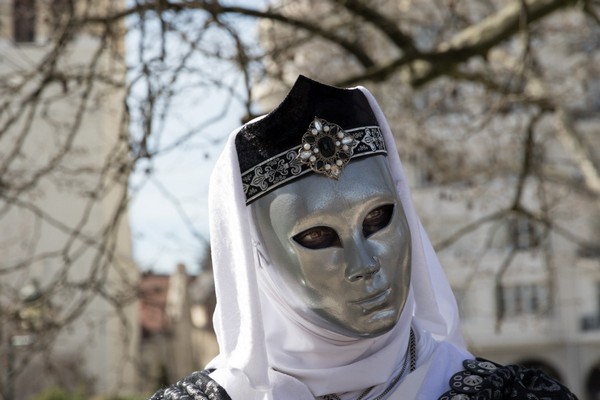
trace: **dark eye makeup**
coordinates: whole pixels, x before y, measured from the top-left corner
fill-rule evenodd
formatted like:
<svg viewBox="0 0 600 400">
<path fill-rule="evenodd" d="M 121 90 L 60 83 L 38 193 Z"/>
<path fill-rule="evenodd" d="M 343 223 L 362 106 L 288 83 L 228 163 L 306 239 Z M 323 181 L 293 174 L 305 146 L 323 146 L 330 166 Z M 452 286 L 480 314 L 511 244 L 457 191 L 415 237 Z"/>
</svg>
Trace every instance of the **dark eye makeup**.
<svg viewBox="0 0 600 400">
<path fill-rule="evenodd" d="M 292 240 L 305 247 L 311 249 L 321 249 L 329 247 L 341 247 L 341 241 L 336 231 L 330 227 L 324 226 L 318 226 L 308 229 L 294 236 Z M 393 215 L 394 204 L 387 204 L 376 208 L 369 212 L 363 222 L 362 229 L 364 237 L 368 237 L 389 225 Z"/>
</svg>

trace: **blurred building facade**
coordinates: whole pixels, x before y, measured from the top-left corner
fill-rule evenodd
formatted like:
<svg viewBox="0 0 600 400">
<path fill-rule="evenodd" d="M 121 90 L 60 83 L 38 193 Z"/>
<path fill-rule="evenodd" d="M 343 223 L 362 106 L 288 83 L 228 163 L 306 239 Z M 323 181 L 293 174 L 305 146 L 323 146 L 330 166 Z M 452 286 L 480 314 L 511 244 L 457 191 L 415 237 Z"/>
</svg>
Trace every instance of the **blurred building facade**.
<svg viewBox="0 0 600 400">
<path fill-rule="evenodd" d="M 167 386 L 197 370 L 203 369 L 206 365 L 219 352 L 212 326 L 212 316 L 216 302 L 212 274 L 211 270 L 206 270 L 199 276 L 189 276 L 185 267 L 181 263 L 171 275 L 156 274 L 149 272 L 142 274 L 139 306 L 141 330 L 140 361 L 143 366 L 140 390 L 144 392 L 152 392 L 161 387 Z"/>
<path fill-rule="evenodd" d="M 126 210 L 128 170 L 125 105 L 125 75 L 123 48 L 124 32 L 115 29 L 110 38 L 66 22 L 71 15 L 99 15 L 118 5 L 119 1 L 77 2 L 33 0 L 0 0 L 0 80 L 3 92 L 12 94 L 0 98 L 0 209 L 0 306 L 2 322 L 0 329 L 0 390 L 5 399 L 25 399 L 51 386 L 108 395 L 131 393 L 137 389 L 138 316 L 135 299 L 138 273 L 131 256 L 131 241 Z"/>
<path fill-rule="evenodd" d="M 457 241 L 437 254 L 448 276 L 459 304 L 463 333 L 469 349 L 476 355 L 503 364 L 519 364 L 541 369 L 563 382 L 581 399 L 596 400 L 600 398 L 600 255 L 598 251 L 600 212 L 596 199 L 579 197 L 567 192 L 561 194 L 563 200 L 553 211 L 554 229 L 550 229 L 542 223 L 519 213 L 492 224 L 483 221 L 494 208 L 476 207 L 467 200 L 475 188 L 439 186 L 428 179 L 427 166 L 416 159 L 406 165 L 414 188 L 413 197 L 424 225 L 435 243 L 445 240 L 453 233 L 470 224 L 481 224 L 480 228 L 464 232 Z M 481 190 L 480 196 L 491 198 L 502 197 L 514 181 L 488 182 L 475 190 Z M 593 119 L 583 130 L 600 126 L 600 119 Z M 557 144 L 553 156 L 568 158 Z M 585 239 L 589 246 L 577 242 L 569 233 L 575 233 L 578 239 Z M 534 196 L 530 196 L 526 206 L 533 206 Z M 574 180 L 580 179 L 576 172 L 570 176 Z M 567 227 L 568 232 L 561 232 L 560 227 Z"/>
</svg>

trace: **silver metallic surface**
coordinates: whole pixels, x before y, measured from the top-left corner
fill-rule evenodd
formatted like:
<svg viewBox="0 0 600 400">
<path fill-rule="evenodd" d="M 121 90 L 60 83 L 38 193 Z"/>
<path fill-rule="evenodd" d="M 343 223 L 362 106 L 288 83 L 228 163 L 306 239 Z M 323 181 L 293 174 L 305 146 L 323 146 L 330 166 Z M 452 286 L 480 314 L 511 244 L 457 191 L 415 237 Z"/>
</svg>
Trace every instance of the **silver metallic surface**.
<svg viewBox="0 0 600 400">
<path fill-rule="evenodd" d="M 409 291 L 411 269 L 410 264 L 411 245 L 409 227 L 401 204 L 394 187 L 384 156 L 375 156 L 350 162 L 337 181 L 313 173 L 277 189 L 259 199 L 250 206 L 260 236 L 271 262 L 268 272 L 281 294 L 299 314 L 321 327 L 351 337 L 374 337 L 389 331 L 398 320 Z M 386 216 L 385 209 L 394 211 Z"/>
</svg>

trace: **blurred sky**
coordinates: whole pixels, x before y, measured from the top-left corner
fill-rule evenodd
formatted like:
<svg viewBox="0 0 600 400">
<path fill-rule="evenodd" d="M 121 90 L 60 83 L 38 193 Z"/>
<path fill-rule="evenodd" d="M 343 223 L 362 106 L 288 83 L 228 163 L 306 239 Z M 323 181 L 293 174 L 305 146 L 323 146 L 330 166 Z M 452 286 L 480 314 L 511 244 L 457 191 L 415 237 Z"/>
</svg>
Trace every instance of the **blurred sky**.
<svg viewBox="0 0 600 400">
<path fill-rule="evenodd" d="M 155 161 L 153 168 L 153 177 L 142 186 L 132 199 L 129 214 L 133 243 L 134 259 L 142 270 L 151 270 L 162 273 L 171 272 L 178 263 L 184 263 L 187 267 L 188 272 L 196 273 L 205 249 L 203 240 L 209 240 L 207 201 L 209 176 L 224 142 L 220 144 L 208 149 L 208 157 L 189 148 L 174 152 Z M 211 131 L 221 135 L 225 135 L 239 125 L 242 112 L 240 107 L 231 107 L 230 115 L 212 126 Z M 146 180 L 145 174 L 138 169 L 131 178 L 134 184 Z M 213 96 L 215 102 L 224 101 L 224 96 Z"/>
<path fill-rule="evenodd" d="M 220 115 L 228 101 L 227 91 L 217 88 L 205 89 L 199 88 L 177 98 L 171 108 L 162 128 L 161 147 L 166 147 L 191 130 L 200 130 L 199 134 L 176 149 L 153 158 L 151 163 L 138 163 L 130 181 L 131 200 L 129 214 L 133 243 L 134 258 L 142 271 L 151 270 L 158 273 L 171 273 L 178 263 L 184 263 L 189 273 L 197 273 L 209 238 L 207 204 L 208 180 L 214 164 L 225 143 L 225 139 L 232 130 L 238 127 L 245 112 L 240 102 L 233 100 L 226 108 L 228 112 L 212 124 L 202 125 Z M 139 64 L 139 48 L 140 32 L 132 29 L 126 39 L 128 66 Z M 223 82 L 241 89 L 241 73 L 231 70 L 215 71 Z M 134 89 L 132 96 L 143 101 L 147 86 L 139 83 Z M 177 59 L 177 43 L 168 43 L 169 56 Z M 181 76 L 180 82 L 194 82 L 198 76 Z M 210 61 L 198 58 L 194 61 L 199 68 Z M 139 128 L 134 122 L 131 127 L 133 136 Z M 133 68 L 130 74 L 130 80 L 138 71 Z M 151 168 L 152 175 L 145 174 L 146 168 Z M 255 27 L 248 27 L 248 31 L 251 35 Z M 132 107 L 132 120 L 135 120 L 135 111 Z M 130 106 L 136 102 L 132 99 Z"/>
</svg>

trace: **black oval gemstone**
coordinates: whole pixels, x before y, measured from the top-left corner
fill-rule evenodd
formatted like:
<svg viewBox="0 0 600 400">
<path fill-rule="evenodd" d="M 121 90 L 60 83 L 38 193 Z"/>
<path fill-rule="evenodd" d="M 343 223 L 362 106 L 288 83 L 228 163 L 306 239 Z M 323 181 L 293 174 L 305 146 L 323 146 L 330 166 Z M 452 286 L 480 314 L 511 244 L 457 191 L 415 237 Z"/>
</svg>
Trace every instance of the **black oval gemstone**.
<svg viewBox="0 0 600 400">
<path fill-rule="evenodd" d="M 332 138 L 328 136 L 324 136 L 326 137 L 323 137 L 319 140 L 318 145 L 319 150 L 324 157 L 330 157 L 334 155 L 335 153 L 335 144 Z"/>
</svg>

